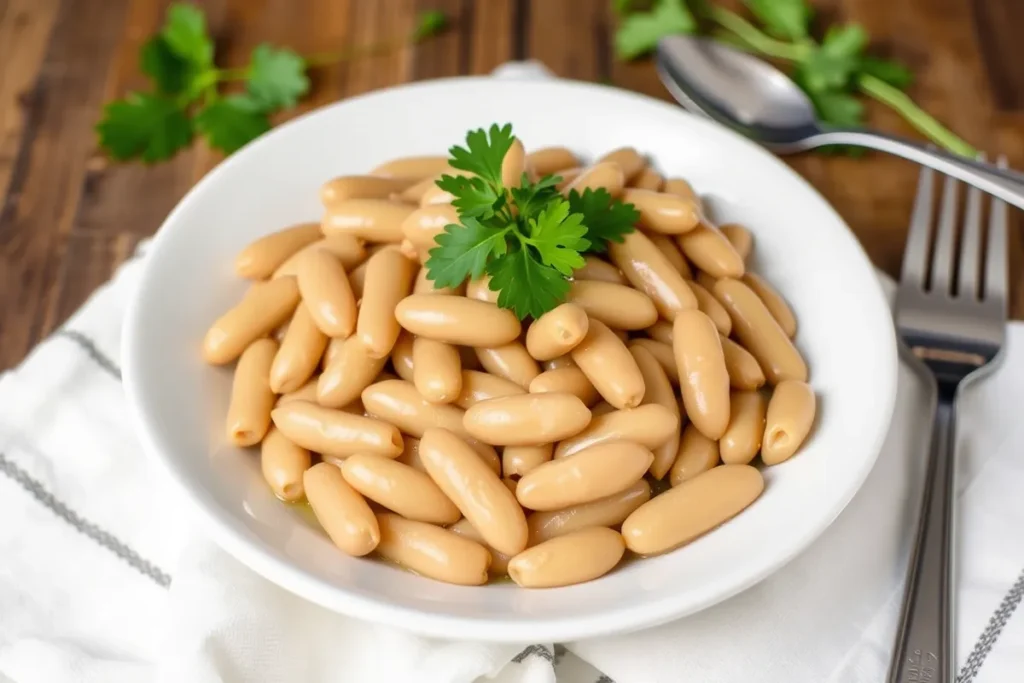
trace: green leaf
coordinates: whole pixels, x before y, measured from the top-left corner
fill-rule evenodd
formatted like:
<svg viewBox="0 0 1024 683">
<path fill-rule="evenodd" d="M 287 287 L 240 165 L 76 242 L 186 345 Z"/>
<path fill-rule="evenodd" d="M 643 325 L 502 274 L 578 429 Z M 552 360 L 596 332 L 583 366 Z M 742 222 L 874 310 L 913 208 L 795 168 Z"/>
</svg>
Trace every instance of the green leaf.
<svg viewBox="0 0 1024 683">
<path fill-rule="evenodd" d="M 510 309 L 521 319 L 530 316 L 535 318 L 552 309 L 564 301 L 569 290 L 569 282 L 558 270 L 539 261 L 526 249 L 517 249 L 489 263 L 487 270 L 491 276 L 490 287 L 499 291 L 497 303 L 499 307 Z"/>
<path fill-rule="evenodd" d="M 590 244 L 590 251 L 599 253 L 606 251 L 608 241 L 622 242 L 625 234 L 632 232 L 635 224 L 639 219 L 639 213 L 632 204 L 627 204 L 617 200 L 613 201 L 611 196 L 603 187 L 596 190 L 588 188 L 581 194 L 574 190 L 570 192 L 568 199 L 573 214 L 582 214 L 584 224 L 587 229 L 586 237 Z"/>
<path fill-rule="evenodd" d="M 616 15 L 623 17 L 633 11 L 634 0 L 612 0 L 613 9 Z"/>
<path fill-rule="evenodd" d="M 848 93 L 834 91 L 832 92 L 813 92 L 809 93 L 818 115 L 822 121 L 838 127 L 859 127 L 863 122 L 864 107 L 860 100 Z"/>
<path fill-rule="evenodd" d="M 101 145 L 114 159 L 123 160 L 139 156 L 148 163 L 170 158 L 176 152 L 190 143 L 193 136 L 192 124 L 185 112 L 170 99 L 146 93 L 131 93 L 123 100 L 111 102 L 105 107 L 103 119 L 96 126 Z"/>
<path fill-rule="evenodd" d="M 436 287 L 456 287 L 468 278 L 477 280 L 484 272 L 489 260 L 493 257 L 499 257 L 506 253 L 507 248 L 506 239 L 507 229 L 498 229 L 490 227 L 471 217 L 462 217 L 463 225 L 450 224 L 434 239 L 438 246 L 430 250 L 428 259 L 425 264 L 428 271 L 427 278 L 435 282 Z"/>
<path fill-rule="evenodd" d="M 165 39 L 157 34 L 141 46 L 139 57 L 141 71 L 151 78 L 159 93 L 172 95 L 177 94 L 185 90 L 192 78 L 192 70 L 189 62 L 173 51 Z"/>
<path fill-rule="evenodd" d="M 306 64 L 303 58 L 292 50 L 275 48 L 268 44 L 261 44 L 254 49 L 249 67 L 246 88 L 250 96 L 268 110 L 294 106 L 299 98 L 309 90 L 309 80 L 305 73 Z"/>
<path fill-rule="evenodd" d="M 532 218 L 528 219 L 529 233 L 529 242 L 537 251 L 543 264 L 553 267 L 565 276 L 571 276 L 574 270 L 583 266 L 585 262 L 582 253 L 591 245 L 585 237 L 588 228 L 582 224 L 583 214 L 571 213 L 569 201 L 559 200 L 548 204 L 540 213 L 536 219 Z"/>
<path fill-rule="evenodd" d="M 615 35 L 615 47 L 617 58 L 625 60 L 630 60 L 653 50 L 661 38 L 668 35 L 693 33 L 697 27 L 693 16 L 682 0 L 658 0 L 651 11 L 631 14 L 623 19 Z"/>
<path fill-rule="evenodd" d="M 499 194 L 494 187 L 486 183 L 480 177 L 462 176 L 454 176 L 445 174 L 435 183 L 439 188 L 452 194 L 454 198 L 452 203 L 462 217 L 474 217 L 483 220 L 491 217 L 505 205 L 505 197 L 504 193 Z"/>
<path fill-rule="evenodd" d="M 549 175 L 534 183 L 529 182 L 528 177 L 524 174 L 520 187 L 512 188 L 510 191 L 520 216 L 524 218 L 530 218 L 534 217 L 555 199 L 560 199 L 561 195 L 555 186 L 561 181 L 561 177 Z"/>
<path fill-rule="evenodd" d="M 906 66 L 895 60 L 887 60 L 866 56 L 861 58 L 858 68 L 859 72 L 873 76 L 897 88 L 904 89 L 912 83 L 912 74 Z"/>
<path fill-rule="evenodd" d="M 798 67 L 797 78 L 809 92 L 821 92 L 847 88 L 861 61 L 861 54 L 869 38 L 863 28 L 855 24 L 842 26 L 834 26 L 829 29 L 819 49 L 815 50 L 807 60 Z"/>
<path fill-rule="evenodd" d="M 468 132 L 466 140 L 467 147 L 454 146 L 449 149 L 451 159 L 449 163 L 454 168 L 474 173 L 485 181 L 498 188 L 502 187 L 501 176 L 501 168 L 505 155 L 514 141 L 511 123 L 501 127 L 493 123 L 488 133 L 482 128 Z"/>
<path fill-rule="evenodd" d="M 410 39 L 414 42 L 419 42 L 443 32 L 448 26 L 448 19 L 444 12 L 439 10 L 428 10 L 420 13 L 417 18 L 417 24 Z"/>
<path fill-rule="evenodd" d="M 228 154 L 232 153 L 270 129 L 270 123 L 260 104 L 246 95 L 232 95 L 208 104 L 195 117 L 196 128 L 206 136 L 211 146 Z"/>
<path fill-rule="evenodd" d="M 175 3 L 169 7 L 161 34 L 171 50 L 177 55 L 200 69 L 212 68 L 214 44 L 207 32 L 205 16 L 201 10 L 193 5 L 184 3 Z"/>
<path fill-rule="evenodd" d="M 751 11 L 764 25 L 768 32 L 779 38 L 796 41 L 808 38 L 808 29 L 812 15 L 812 7 L 804 0 L 745 0 Z"/>
</svg>

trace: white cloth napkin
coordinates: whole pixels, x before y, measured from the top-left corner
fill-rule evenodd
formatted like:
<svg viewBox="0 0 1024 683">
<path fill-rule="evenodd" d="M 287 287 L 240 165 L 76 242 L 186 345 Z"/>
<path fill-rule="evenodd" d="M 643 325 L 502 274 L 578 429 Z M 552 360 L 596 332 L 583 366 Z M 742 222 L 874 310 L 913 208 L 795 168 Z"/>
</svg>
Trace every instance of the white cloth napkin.
<svg viewBox="0 0 1024 683">
<path fill-rule="evenodd" d="M 564 644 L 494 645 L 433 640 L 328 612 L 270 584 L 215 547 L 188 520 L 188 506 L 150 474 L 128 422 L 118 366 L 122 317 L 141 264 L 139 257 L 130 262 L 52 337 L 41 344 L 20 367 L 0 376 L 0 683 L 137 683 L 418 682 L 458 683 L 487 680 L 505 683 L 674 683 L 779 682 L 880 683 L 888 664 L 923 467 L 927 399 L 914 374 L 902 367 L 892 431 L 867 482 L 840 518 L 808 551 L 761 584 L 722 604 L 678 622 L 626 636 Z M 1024 554 L 1024 422 L 1017 417 L 1024 402 L 1024 325 L 1012 324 L 1004 367 L 964 398 L 959 451 L 960 554 L 957 628 L 960 683 L 999 683 L 1020 679 L 1024 664 Z M 507 66 L 502 76 L 539 77 L 536 65 Z"/>
</svg>

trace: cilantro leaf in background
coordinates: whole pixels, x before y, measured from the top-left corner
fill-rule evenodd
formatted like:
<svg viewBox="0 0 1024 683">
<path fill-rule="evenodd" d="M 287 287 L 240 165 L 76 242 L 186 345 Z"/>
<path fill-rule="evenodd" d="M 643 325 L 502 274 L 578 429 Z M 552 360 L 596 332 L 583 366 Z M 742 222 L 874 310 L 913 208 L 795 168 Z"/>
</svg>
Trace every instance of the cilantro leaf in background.
<svg viewBox="0 0 1024 683">
<path fill-rule="evenodd" d="M 168 8 L 166 21 L 161 33 L 169 48 L 176 54 L 198 68 L 208 68 L 212 66 L 214 46 L 206 28 L 205 16 L 199 8 L 186 3 L 175 3 Z"/>
<path fill-rule="evenodd" d="M 454 198 L 452 204 L 462 216 L 467 216 L 482 219 L 486 219 L 492 216 L 505 205 L 505 197 L 504 193 L 499 194 L 494 187 L 484 182 L 481 178 L 477 177 L 455 175 L 455 176 L 445 174 L 435 183 L 439 188 L 452 194 Z"/>
<path fill-rule="evenodd" d="M 501 168 L 504 157 L 514 140 L 511 123 L 501 127 L 493 123 L 488 133 L 483 128 L 468 132 L 466 140 L 467 147 L 454 146 L 448 150 L 451 157 L 450 164 L 453 168 L 468 171 L 475 174 L 493 186 L 501 187 Z"/>
<path fill-rule="evenodd" d="M 621 59 L 629 60 L 653 50 L 656 46 L 659 39 L 668 35 L 693 33 L 697 27 L 696 21 L 683 0 L 657 0 L 651 11 L 633 13 L 623 18 L 615 35 L 615 49 L 617 56 Z"/>
<path fill-rule="evenodd" d="M 309 90 L 309 80 L 305 73 L 306 64 L 303 58 L 291 50 L 274 48 L 268 44 L 261 44 L 255 48 L 252 54 L 246 85 L 247 92 L 257 102 L 267 109 L 273 109 L 294 106 L 299 98 Z"/>
<path fill-rule="evenodd" d="M 894 60 L 887 60 L 866 56 L 861 58 L 858 68 L 859 72 L 873 76 L 897 88 L 904 89 L 912 83 L 912 74 L 906 66 Z"/>
<path fill-rule="evenodd" d="M 582 224 L 583 215 L 578 213 L 570 213 L 570 203 L 564 200 L 557 200 L 547 205 L 536 218 L 528 218 L 530 244 L 535 247 L 543 263 L 554 268 L 563 275 L 567 277 L 571 276 L 574 270 L 583 266 L 585 262 L 581 252 L 586 251 L 590 244 L 584 237 L 588 228 Z"/>
<path fill-rule="evenodd" d="M 867 42 L 867 35 L 863 28 L 855 24 L 849 24 L 841 27 L 834 26 L 829 29 L 820 47 L 812 53 L 809 58 L 798 67 L 796 75 L 799 81 L 809 92 L 821 92 L 847 88 L 861 61 L 861 54 Z"/>
<path fill-rule="evenodd" d="M 123 160 L 138 156 L 148 163 L 166 159 L 191 142 L 193 135 L 192 123 L 185 113 L 172 101 L 163 97 L 144 93 L 131 93 L 126 99 L 109 103 L 105 109 L 103 119 L 95 126 L 101 143 L 115 159 Z"/>
<path fill-rule="evenodd" d="M 640 214 L 632 204 L 626 204 L 617 200 L 613 201 L 611 196 L 603 187 L 596 190 L 588 188 L 581 194 L 574 190 L 570 192 L 568 199 L 573 214 L 582 214 L 583 225 L 587 228 L 586 237 L 590 244 L 590 251 L 599 253 L 606 251 L 608 241 L 622 242 L 624 235 L 632 232 Z"/>
<path fill-rule="evenodd" d="M 438 34 L 445 30 L 448 25 L 447 17 L 444 12 L 437 10 L 428 10 L 420 13 L 417 18 L 417 24 L 410 39 L 414 42 L 418 42 Z"/>
<path fill-rule="evenodd" d="M 484 272 L 489 260 L 493 257 L 500 257 L 507 252 L 506 235 L 509 229 L 489 227 L 472 217 L 462 217 L 463 225 L 450 224 L 434 239 L 438 246 L 429 251 L 429 257 L 425 265 L 428 270 L 428 279 L 433 280 L 437 287 L 456 287 L 468 278 L 473 279 L 479 278 Z"/>
<path fill-rule="evenodd" d="M 199 111 L 195 118 L 195 127 L 206 136 L 211 146 L 224 152 L 230 154 L 264 133 L 270 128 L 269 119 L 261 105 L 246 95 L 232 95 L 225 98 L 216 100 Z"/>
<path fill-rule="evenodd" d="M 164 38 L 158 34 L 142 45 L 139 56 L 141 71 L 152 79 L 158 93 L 173 95 L 182 92 L 188 84 L 191 78 L 190 63 L 174 52 Z"/>
<path fill-rule="evenodd" d="M 751 11 L 764 25 L 768 32 L 780 38 L 791 40 L 801 40 L 808 37 L 808 29 L 812 15 L 812 7 L 804 0 L 745 0 Z"/>
<path fill-rule="evenodd" d="M 560 196 L 556 185 L 562 178 L 550 175 L 546 176 L 535 183 L 530 183 L 528 177 L 524 174 L 520 187 L 511 188 L 510 192 L 514 200 L 520 216 L 527 218 L 533 217 L 554 198 Z"/>
<path fill-rule="evenodd" d="M 827 92 L 811 92 L 810 97 L 821 120 L 837 127 L 859 127 L 863 122 L 864 107 L 859 99 L 852 95 L 841 91 L 829 91 Z"/>
<path fill-rule="evenodd" d="M 535 259 L 526 248 L 512 251 L 488 264 L 487 271 L 491 275 L 490 288 L 499 292 L 497 303 L 499 307 L 512 310 L 520 319 L 530 316 L 536 318 L 555 307 L 566 299 L 569 289 L 569 282 L 558 270 Z"/>
</svg>

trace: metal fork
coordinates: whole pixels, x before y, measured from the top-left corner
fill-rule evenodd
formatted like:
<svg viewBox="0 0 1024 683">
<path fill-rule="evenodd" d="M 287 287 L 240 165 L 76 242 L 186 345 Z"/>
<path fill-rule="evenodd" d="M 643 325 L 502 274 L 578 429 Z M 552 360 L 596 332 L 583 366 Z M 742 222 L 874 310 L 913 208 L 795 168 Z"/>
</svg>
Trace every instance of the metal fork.
<svg viewBox="0 0 1024 683">
<path fill-rule="evenodd" d="M 958 182 L 947 176 L 933 241 L 933 212 L 934 172 L 926 168 L 921 172 L 897 296 L 895 318 L 904 353 L 916 359 L 933 386 L 936 400 L 928 469 L 914 551 L 910 563 L 900 627 L 888 679 L 890 683 L 953 683 L 955 676 L 955 651 L 953 639 L 953 582 L 955 441 L 957 404 L 961 387 L 990 373 L 998 364 L 1005 334 L 1008 286 L 1006 204 L 993 198 L 989 211 L 987 238 L 982 235 L 982 194 L 977 188 L 968 189 L 963 221 L 957 221 Z M 999 167 L 1006 168 L 1005 158 L 999 158 Z"/>
</svg>

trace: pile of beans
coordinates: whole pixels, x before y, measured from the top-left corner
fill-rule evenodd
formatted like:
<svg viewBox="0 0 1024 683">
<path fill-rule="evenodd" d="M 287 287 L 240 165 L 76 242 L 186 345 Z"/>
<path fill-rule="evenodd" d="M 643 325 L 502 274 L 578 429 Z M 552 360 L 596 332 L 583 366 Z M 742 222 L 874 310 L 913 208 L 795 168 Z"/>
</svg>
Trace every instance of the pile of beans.
<svg viewBox="0 0 1024 683">
<path fill-rule="evenodd" d="M 485 278 L 453 289 L 435 289 L 421 266 L 442 227 L 458 220 L 449 195 L 434 184 L 442 172 L 453 173 L 444 157 L 409 157 L 386 163 L 366 175 L 334 178 L 320 190 L 325 211 L 322 223 L 293 226 L 257 240 L 237 255 L 236 272 L 254 282 L 243 300 L 214 323 L 204 339 L 203 357 L 214 366 L 236 362 L 226 435 L 237 446 L 261 446 L 262 475 L 284 502 L 307 501 L 336 547 L 353 556 L 375 554 L 433 579 L 474 586 L 507 574 L 522 587 L 562 586 L 595 579 L 617 566 L 627 549 L 642 556 L 662 553 L 688 543 L 739 513 L 759 496 L 765 484 L 754 458 L 767 467 L 785 461 L 797 451 L 811 430 L 816 405 L 805 362 L 792 342 L 797 322 L 783 297 L 746 267 L 753 236 L 740 225 L 713 225 L 687 181 L 664 178 L 632 148 L 617 149 L 586 168 L 568 148 L 547 148 L 528 154 L 517 140 L 502 164 L 508 186 L 523 175 L 559 174 L 563 191 L 602 187 L 640 211 L 637 229 L 576 272 L 566 302 L 537 319 L 521 323 L 512 312 L 499 308 Z"/>
</svg>

